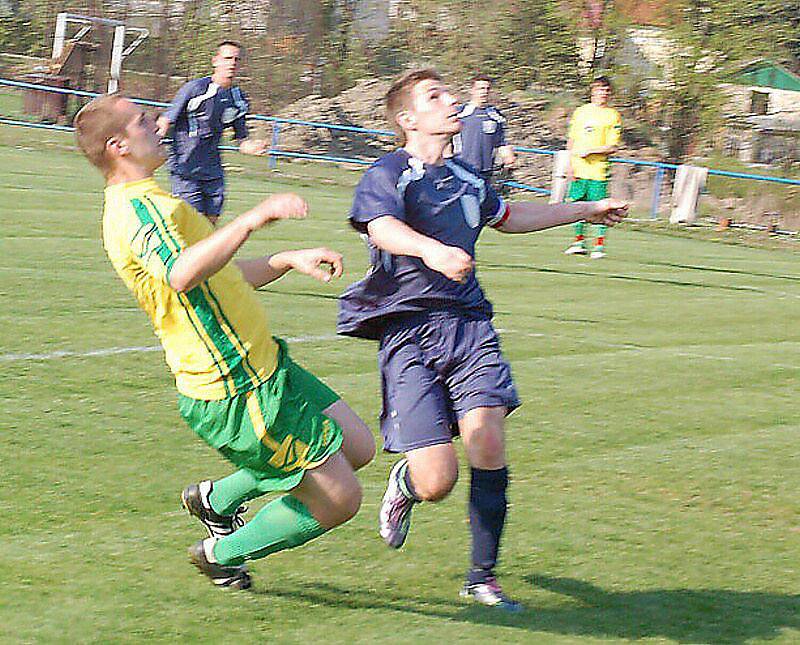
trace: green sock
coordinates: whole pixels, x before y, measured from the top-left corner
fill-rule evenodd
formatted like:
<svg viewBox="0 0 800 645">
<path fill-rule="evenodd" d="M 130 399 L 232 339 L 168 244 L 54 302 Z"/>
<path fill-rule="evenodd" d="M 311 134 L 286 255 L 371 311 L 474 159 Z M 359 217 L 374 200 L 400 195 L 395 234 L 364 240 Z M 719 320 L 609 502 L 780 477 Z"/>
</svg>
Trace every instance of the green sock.
<svg viewBox="0 0 800 645">
<path fill-rule="evenodd" d="M 584 221 L 579 221 L 574 223 L 574 230 L 576 239 L 582 241 L 584 233 L 585 223 Z"/>
<path fill-rule="evenodd" d="M 214 511 L 222 515 L 232 515 L 241 504 L 264 493 L 259 490 L 259 480 L 246 470 L 239 470 L 224 478 L 214 482 L 209 498 L 210 505 Z"/>
<path fill-rule="evenodd" d="M 253 519 L 240 529 L 216 542 L 214 549 L 214 556 L 221 565 L 239 565 L 247 559 L 258 559 L 279 551 L 299 546 L 321 535 L 326 531 L 311 514 L 304 504 L 291 495 L 286 495 L 269 503 L 260 510 Z"/>
</svg>

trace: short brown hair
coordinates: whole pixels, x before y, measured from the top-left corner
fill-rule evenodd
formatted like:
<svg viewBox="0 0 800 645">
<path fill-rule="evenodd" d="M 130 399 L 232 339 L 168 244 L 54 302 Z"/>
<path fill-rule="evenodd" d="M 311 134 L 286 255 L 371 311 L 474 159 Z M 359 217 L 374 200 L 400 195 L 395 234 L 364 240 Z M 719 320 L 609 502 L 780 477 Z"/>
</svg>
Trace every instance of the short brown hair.
<svg viewBox="0 0 800 645">
<path fill-rule="evenodd" d="M 590 88 L 597 86 L 601 86 L 606 87 L 613 92 L 613 85 L 609 77 L 602 75 L 593 79 L 590 84 Z"/>
<path fill-rule="evenodd" d="M 242 51 L 243 49 L 242 45 L 238 42 L 230 39 L 220 41 L 217 45 L 217 51 L 224 46 L 231 46 L 236 48 Z"/>
<path fill-rule="evenodd" d="M 83 107 L 74 118 L 75 131 L 78 145 L 91 163 L 102 171 L 104 175 L 108 175 L 111 169 L 110 162 L 106 154 L 106 146 L 109 139 L 124 134 L 128 125 L 129 117 L 120 113 L 115 107 L 123 97 L 118 94 L 105 94 L 94 99 Z"/>
<path fill-rule="evenodd" d="M 405 134 L 397 123 L 396 118 L 401 111 L 410 107 L 411 92 L 418 83 L 425 80 L 431 80 L 442 81 L 442 77 L 432 68 L 411 70 L 395 80 L 385 95 L 386 118 L 399 137 L 401 146 L 406 144 Z"/>
<path fill-rule="evenodd" d="M 493 85 L 493 79 L 485 73 L 480 73 L 473 76 L 471 80 L 470 84 L 473 85 L 477 82 L 487 82 L 491 85 Z"/>
</svg>

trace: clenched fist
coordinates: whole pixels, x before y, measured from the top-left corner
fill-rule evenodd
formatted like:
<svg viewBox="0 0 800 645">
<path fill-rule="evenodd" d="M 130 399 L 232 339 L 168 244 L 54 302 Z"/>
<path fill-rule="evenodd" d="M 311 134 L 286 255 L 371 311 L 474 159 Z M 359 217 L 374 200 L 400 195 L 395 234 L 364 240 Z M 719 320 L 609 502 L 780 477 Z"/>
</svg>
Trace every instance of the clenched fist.
<svg viewBox="0 0 800 645">
<path fill-rule="evenodd" d="M 451 280 L 463 283 L 474 269 L 475 263 L 472 257 L 465 251 L 459 247 L 449 246 L 442 244 L 433 245 L 423 254 L 422 259 L 426 266 L 441 273 Z"/>
<path fill-rule="evenodd" d="M 270 196 L 242 216 L 247 220 L 251 230 L 256 230 L 274 221 L 285 219 L 302 219 L 306 217 L 308 210 L 307 202 L 297 194 L 291 193 L 281 193 Z"/>
<path fill-rule="evenodd" d="M 629 204 L 619 199 L 607 198 L 592 203 L 592 212 L 585 218 L 589 223 L 611 226 L 622 221 L 627 215 Z"/>
</svg>

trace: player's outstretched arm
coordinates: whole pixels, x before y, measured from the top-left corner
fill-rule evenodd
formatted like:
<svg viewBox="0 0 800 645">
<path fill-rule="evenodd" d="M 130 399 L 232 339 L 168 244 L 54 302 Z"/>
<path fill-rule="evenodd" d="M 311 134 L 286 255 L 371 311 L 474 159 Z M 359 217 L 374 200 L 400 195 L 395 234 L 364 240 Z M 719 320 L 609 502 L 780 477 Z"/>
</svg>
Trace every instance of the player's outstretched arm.
<svg viewBox="0 0 800 645">
<path fill-rule="evenodd" d="M 608 198 L 603 200 L 591 202 L 579 202 L 563 204 L 547 204 L 536 202 L 518 202 L 509 204 L 509 216 L 497 229 L 503 232 L 510 233 L 527 233 L 584 220 L 594 223 L 612 226 L 621 221 L 627 214 L 628 204 L 620 200 Z"/>
<path fill-rule="evenodd" d="M 473 270 L 475 264 L 473 258 L 461 248 L 447 245 L 416 231 L 403 222 L 391 216 L 382 216 L 369 222 L 367 228 L 370 240 L 379 248 L 395 255 L 403 255 L 420 258 L 429 268 L 439 272 L 454 281 L 463 282 Z"/>
<path fill-rule="evenodd" d="M 307 213 L 307 203 L 298 195 L 291 193 L 273 195 L 202 240 L 181 251 L 171 270 L 169 281 L 172 288 L 180 292 L 188 291 L 224 267 L 253 232 L 275 221 L 283 219 L 304 218 Z"/>
<path fill-rule="evenodd" d="M 266 257 L 244 260 L 237 260 L 237 265 L 241 270 L 246 281 L 256 288 L 266 285 L 280 278 L 292 269 L 323 282 L 328 282 L 335 278 L 341 277 L 343 270 L 343 259 L 341 254 L 324 247 L 318 248 L 284 251 Z"/>
</svg>

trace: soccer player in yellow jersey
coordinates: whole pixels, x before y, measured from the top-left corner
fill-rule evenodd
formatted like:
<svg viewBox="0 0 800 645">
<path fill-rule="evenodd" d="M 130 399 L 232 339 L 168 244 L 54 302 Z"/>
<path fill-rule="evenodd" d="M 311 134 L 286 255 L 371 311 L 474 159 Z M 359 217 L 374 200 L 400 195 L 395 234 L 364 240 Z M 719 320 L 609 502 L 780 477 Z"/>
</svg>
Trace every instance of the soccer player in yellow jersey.
<svg viewBox="0 0 800 645">
<path fill-rule="evenodd" d="M 351 518 L 361 506 L 361 488 L 353 472 L 374 457 L 374 439 L 365 424 L 336 394 L 291 359 L 284 341 L 272 338 L 266 314 L 253 291 L 294 269 L 323 281 L 342 275 L 342 256 L 326 248 L 285 251 L 250 260 L 233 260 L 233 256 L 253 232 L 277 220 L 305 217 L 308 205 L 295 194 L 275 194 L 217 231 L 193 207 L 159 188 L 152 173 L 166 161 L 155 121 L 139 107 L 119 95 L 105 95 L 86 105 L 75 118 L 77 142 L 89 160 L 103 172 L 107 181 L 102 225 L 104 245 L 112 264 L 150 318 L 176 380 L 181 415 L 201 438 L 228 458 L 239 469 L 224 479 L 189 485 L 182 493 L 182 501 L 188 512 L 204 523 L 209 536 L 189 548 L 190 560 L 218 586 L 244 589 L 252 584 L 245 562 L 300 545 Z M 265 506 L 245 525 L 241 503 L 271 491 L 288 492 Z"/>
<path fill-rule="evenodd" d="M 608 188 L 610 177 L 610 163 L 607 158 L 618 150 L 621 140 L 622 121 L 619 113 L 608 105 L 613 89 L 610 80 L 602 76 L 597 78 L 591 83 L 590 103 L 582 106 L 575 110 L 570 122 L 567 147 L 571 152 L 571 170 L 573 177 L 566 201 L 596 201 L 608 197 Z M 586 222 L 582 221 L 575 224 L 575 239 L 565 252 L 570 255 L 587 253 L 584 236 Z M 600 224 L 597 228 L 597 242 L 590 256 L 595 259 L 605 257 L 605 236 L 607 227 Z"/>
</svg>

